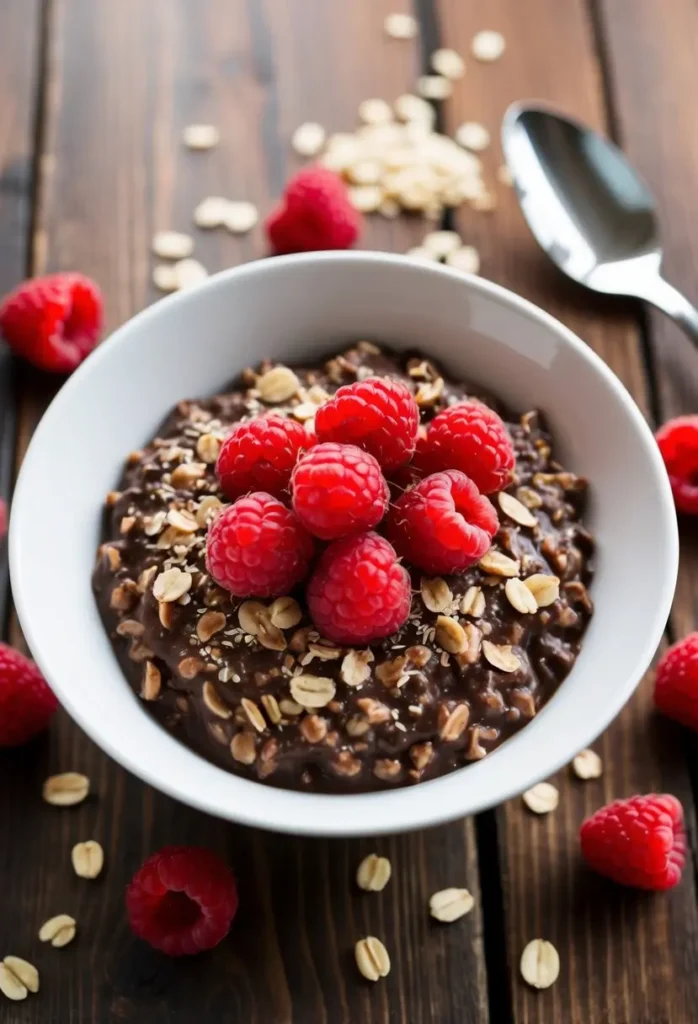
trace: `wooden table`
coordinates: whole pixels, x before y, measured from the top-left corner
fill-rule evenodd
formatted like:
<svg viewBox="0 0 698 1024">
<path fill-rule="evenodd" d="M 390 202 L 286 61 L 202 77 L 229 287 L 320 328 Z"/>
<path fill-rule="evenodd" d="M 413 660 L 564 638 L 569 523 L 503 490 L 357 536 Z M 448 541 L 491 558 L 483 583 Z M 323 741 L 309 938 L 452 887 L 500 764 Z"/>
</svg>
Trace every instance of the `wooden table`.
<svg viewBox="0 0 698 1024">
<path fill-rule="evenodd" d="M 244 1022 L 248 1024 L 379 1022 L 478 1024 L 690 1024 L 698 1018 L 698 917 L 691 859 L 677 892 L 654 896 L 622 891 L 588 875 L 580 865 L 577 835 L 581 818 L 610 798 L 658 789 L 674 793 L 684 802 L 693 846 L 696 762 L 693 738 L 652 714 L 649 679 L 596 746 L 606 765 L 602 780 L 580 784 L 565 770 L 554 780 L 562 792 L 559 810 L 541 819 L 525 812 L 519 799 L 473 819 L 415 835 L 377 840 L 313 841 L 263 834 L 208 818 L 151 790 L 110 761 L 62 713 L 46 739 L 0 758 L 0 952 L 26 956 L 41 968 L 41 993 L 20 1004 L 0 1003 L 2 1022 Z M 27 275 L 73 268 L 93 274 L 106 293 L 109 329 L 153 300 L 149 243 L 155 228 L 188 228 L 194 203 L 209 193 L 251 199 L 265 212 L 298 162 L 287 141 L 298 123 L 315 119 L 333 131 L 352 127 L 358 102 L 372 95 L 391 99 L 410 88 L 438 44 L 466 53 L 478 29 L 498 28 L 507 38 L 506 55 L 494 66 L 469 61 L 468 74 L 439 114 L 445 131 L 470 118 L 489 125 L 495 142 L 484 157 L 490 176 L 502 160 L 496 133 L 507 103 L 518 97 L 544 97 L 620 140 L 661 201 L 670 275 L 695 298 L 698 243 L 693 215 L 698 177 L 698 136 L 695 126 L 698 6 L 694 0 L 419 0 L 422 35 L 415 43 L 388 41 L 382 31 L 384 15 L 410 6 L 403 0 L 0 0 L 0 293 Z M 697 408 L 698 359 L 671 324 L 628 303 L 601 300 L 562 280 L 535 247 L 510 191 L 498 185 L 495 213 L 458 212 L 454 223 L 482 254 L 482 273 L 537 302 L 580 334 L 616 370 L 651 421 Z M 230 937 L 209 955 L 174 963 L 133 940 L 124 917 L 122 889 L 147 854 L 169 842 L 208 844 L 235 865 L 243 901 Z M 16 466 L 57 384 L 0 354 L 0 492 L 9 497 Z M 556 986 L 540 994 L 526 987 L 517 973 L 521 949 L 536 935 L 551 939 L 560 951 L 562 970 Z M 698 543 L 687 527 L 684 531 L 681 576 L 669 632 L 680 635 L 692 628 L 698 607 Z M 239 239 L 219 231 L 200 236 L 197 252 L 211 271 L 265 255 L 260 229 Z M 89 774 L 96 795 L 79 808 L 61 812 L 41 804 L 40 787 L 46 774 L 69 768 Z M 352 962 L 353 942 L 370 931 L 383 937 L 392 954 L 393 972 L 377 986 L 362 982 Z M 431 892 L 446 885 L 466 885 L 477 899 L 470 917 L 451 927 L 431 923 L 424 908 Z M 370 219 L 365 246 L 403 251 L 421 239 L 426 227 L 417 220 Z M 357 861 L 374 848 L 389 855 L 395 878 L 381 896 L 362 897 L 351 884 Z M 69 857 L 74 841 L 99 838 L 108 857 L 104 878 L 93 884 L 74 878 Z M 78 919 L 79 938 L 63 951 L 44 947 L 35 938 L 40 922 L 60 911 Z M 223 143 L 205 156 L 181 150 L 181 130 L 195 120 L 219 125 Z M 6 554 L 0 548 L 0 620 L 19 641 L 7 598 Z M 60 580 L 54 580 L 56 607 L 60 615 Z"/>
</svg>

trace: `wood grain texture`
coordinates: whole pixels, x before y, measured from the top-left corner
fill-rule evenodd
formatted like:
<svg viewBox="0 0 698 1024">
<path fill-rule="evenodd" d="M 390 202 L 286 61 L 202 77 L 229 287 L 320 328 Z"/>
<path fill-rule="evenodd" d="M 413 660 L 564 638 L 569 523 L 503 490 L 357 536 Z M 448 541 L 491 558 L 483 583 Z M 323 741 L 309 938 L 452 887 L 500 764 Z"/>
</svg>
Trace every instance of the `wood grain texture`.
<svg viewBox="0 0 698 1024">
<path fill-rule="evenodd" d="M 42 992 L 13 1009 L 13 1024 L 39 1021 L 232 1022 L 251 1024 L 431 1021 L 482 1024 L 488 1020 L 475 838 L 471 821 L 421 834 L 375 841 L 313 841 L 268 835 L 222 823 L 174 803 L 113 764 L 63 714 L 48 736 L 19 753 L 1 755 L 0 821 L 13 843 L 0 844 L 0 876 L 14 881 L 3 897 L 0 944 L 38 964 Z M 358 102 L 371 95 L 393 98 L 406 89 L 415 75 L 417 46 L 384 39 L 382 18 L 400 5 L 394 0 L 327 5 L 326 0 L 206 0 L 195 5 L 186 0 L 52 0 L 45 142 L 35 247 L 36 270 L 79 269 L 94 275 L 106 293 L 109 328 L 116 326 L 151 299 L 149 243 L 154 229 L 189 229 L 192 207 L 210 193 L 253 200 L 266 213 L 295 162 L 287 144 L 294 126 L 315 117 L 332 129 L 351 127 Z M 203 844 L 217 850 L 236 868 L 243 902 L 230 937 L 210 954 L 180 963 L 154 953 L 131 937 L 124 915 L 122 890 L 147 854 L 170 842 Z M 244 238 L 197 232 L 197 253 L 211 271 L 264 254 L 261 229 Z M 93 794 L 84 805 L 63 811 L 41 805 L 41 779 L 58 770 L 83 770 L 93 781 Z M 384 939 L 394 963 L 389 977 L 375 986 L 359 978 L 352 958 L 355 940 L 372 932 Z M 466 885 L 476 897 L 476 909 L 460 923 L 442 927 L 428 917 L 428 895 L 449 885 Z M 383 894 L 361 894 L 353 884 L 357 864 L 373 848 L 386 853 L 393 863 L 394 877 Z M 68 856 L 73 842 L 97 838 L 107 852 L 104 877 L 92 883 L 73 877 Z M 34 936 L 43 919 L 58 912 L 74 914 L 79 937 L 65 950 L 46 949 Z M 179 142 L 183 126 L 202 119 L 219 125 L 224 141 L 211 153 L 186 153 Z M 375 221 L 367 228 L 368 245 L 407 249 L 423 226 Z M 34 385 L 23 393 L 19 450 L 21 454 L 51 393 Z"/>
<path fill-rule="evenodd" d="M 41 25 L 41 6 L 39 0 L 5 0 L 0 8 L 0 95 L 2 102 L 0 121 L 0 295 L 4 295 L 24 277 L 28 261 L 34 141 L 34 118 L 38 92 Z M 9 500 L 14 459 L 16 368 L 5 346 L 0 340 L 0 497 Z M 0 538 L 0 637 L 4 631 L 8 582 L 6 544 Z"/>
<path fill-rule="evenodd" d="M 609 92 L 614 110 L 618 140 L 647 181 L 657 200 L 665 251 L 664 269 L 666 276 L 694 302 L 698 302 L 698 245 L 694 217 L 696 177 L 698 173 L 698 140 L 693 129 L 698 43 L 698 7 L 690 0 L 675 0 L 668 18 L 652 0 L 615 0 L 598 4 L 599 25 L 605 40 L 605 51 L 609 72 Z M 685 413 L 694 413 L 698 408 L 698 357 L 694 348 L 673 323 L 657 311 L 648 310 L 648 338 L 657 372 L 660 413 L 663 418 Z M 682 562 L 672 621 L 677 636 L 695 628 L 698 620 L 698 540 L 692 524 L 684 520 L 681 524 Z M 635 59 L 638 52 L 643 54 L 642 62 Z"/>
<path fill-rule="evenodd" d="M 606 764 L 603 779 L 581 783 L 565 770 L 555 779 L 561 793 L 559 810 L 546 819 L 527 813 L 520 800 L 510 801 L 497 814 L 512 1016 L 518 1024 L 686 1024 L 694 1019 L 697 994 L 694 967 L 698 932 L 693 875 L 689 866 L 679 891 L 655 898 L 618 889 L 590 876 L 579 863 L 578 829 L 582 819 L 609 799 L 662 789 L 677 794 L 688 810 L 691 835 L 694 828 L 690 783 L 678 731 L 669 723 L 657 720 L 651 709 L 651 680 L 646 679 L 628 706 L 595 746 Z M 502 0 L 489 0 L 486 13 L 456 0 L 437 0 L 442 41 L 466 55 L 473 33 L 484 27 L 502 30 L 509 44 L 500 62 L 483 66 L 470 58 L 466 77 L 443 112 L 450 130 L 464 120 L 481 120 L 493 134 L 493 144 L 484 157 L 491 175 L 502 160 L 497 131 L 507 104 L 528 96 L 548 100 L 600 129 L 606 126 L 606 114 L 592 21 L 582 0 L 532 0 L 524 5 Z M 596 297 L 564 280 L 540 252 L 527 229 L 512 191 L 497 185 L 498 209 L 492 214 L 466 212 L 456 218 L 464 238 L 481 249 L 483 275 L 511 287 L 553 313 L 585 339 L 621 377 L 645 412 L 649 407 L 638 329 L 632 305 Z M 658 44 L 652 27 L 630 44 L 627 31 L 636 31 L 636 5 L 608 3 L 636 74 L 632 85 L 639 111 L 645 107 L 644 67 L 649 53 L 663 50 L 665 61 L 672 62 L 679 42 Z M 560 951 L 562 967 L 559 981 L 549 991 L 538 993 L 526 988 L 517 971 L 522 947 L 535 936 L 552 940 Z M 661 11 L 649 1 L 638 6 L 652 10 L 659 24 Z"/>
</svg>

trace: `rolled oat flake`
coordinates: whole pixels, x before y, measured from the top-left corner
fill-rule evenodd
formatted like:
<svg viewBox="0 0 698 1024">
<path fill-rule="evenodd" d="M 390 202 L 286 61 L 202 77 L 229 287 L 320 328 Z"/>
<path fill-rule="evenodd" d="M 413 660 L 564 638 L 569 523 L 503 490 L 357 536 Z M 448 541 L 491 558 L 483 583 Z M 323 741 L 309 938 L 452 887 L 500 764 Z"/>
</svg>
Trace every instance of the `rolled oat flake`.
<svg viewBox="0 0 698 1024">
<path fill-rule="evenodd" d="M 527 944 L 523 951 L 520 962 L 520 970 L 524 979 L 528 984 L 537 989 L 544 989 L 549 987 L 557 980 L 560 970 L 559 954 L 553 944 L 543 939 L 534 939 Z"/>
</svg>

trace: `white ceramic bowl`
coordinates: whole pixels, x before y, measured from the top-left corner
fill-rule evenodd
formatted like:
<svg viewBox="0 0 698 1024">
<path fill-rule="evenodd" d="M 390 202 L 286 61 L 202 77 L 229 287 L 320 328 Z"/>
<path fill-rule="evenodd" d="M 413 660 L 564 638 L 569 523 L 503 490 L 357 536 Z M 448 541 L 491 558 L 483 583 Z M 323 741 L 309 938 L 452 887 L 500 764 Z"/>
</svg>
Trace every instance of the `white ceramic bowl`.
<svg viewBox="0 0 698 1024">
<path fill-rule="evenodd" d="M 652 658 L 668 614 L 676 579 L 678 551 L 676 521 L 667 478 L 652 436 L 634 402 L 604 363 L 567 329 L 533 305 L 484 280 L 389 254 L 357 252 L 283 257 L 254 263 L 219 274 L 197 288 L 159 302 L 121 327 L 67 382 L 39 425 L 23 465 L 14 499 L 10 540 L 12 584 L 21 623 L 34 656 L 69 713 L 108 754 L 156 788 L 205 811 L 254 826 L 302 834 L 351 835 L 410 830 L 474 813 L 509 798 L 557 769 L 596 738 L 626 702 Z M 566 467 L 591 478 L 591 522 L 599 547 L 593 594 L 596 608 L 580 657 L 556 695 L 531 723 L 487 758 L 440 779 L 391 792 L 344 796 L 314 795 L 285 791 L 235 777 L 186 749 L 151 719 L 125 682 L 99 618 L 90 583 L 105 493 L 116 484 L 125 455 L 153 436 L 163 416 L 179 399 L 221 391 L 240 369 L 265 357 L 292 362 L 362 337 L 425 350 L 455 373 L 483 384 L 520 412 L 536 406 L 546 412 Z"/>
</svg>

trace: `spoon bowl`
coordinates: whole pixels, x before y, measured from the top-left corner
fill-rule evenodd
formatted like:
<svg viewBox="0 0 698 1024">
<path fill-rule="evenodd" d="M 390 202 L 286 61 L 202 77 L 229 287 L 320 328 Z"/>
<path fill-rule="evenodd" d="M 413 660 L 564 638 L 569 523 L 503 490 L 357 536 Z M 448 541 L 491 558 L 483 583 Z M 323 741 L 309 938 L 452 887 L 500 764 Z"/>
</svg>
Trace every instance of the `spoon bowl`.
<svg viewBox="0 0 698 1024">
<path fill-rule="evenodd" d="M 649 300 L 676 320 L 698 344 L 698 311 L 661 276 L 662 245 L 655 201 L 651 192 L 619 148 L 592 129 L 541 104 L 515 103 L 506 111 L 502 129 L 503 150 L 525 218 L 540 245 L 562 272 L 582 285 L 603 293 L 633 296 Z"/>
</svg>

